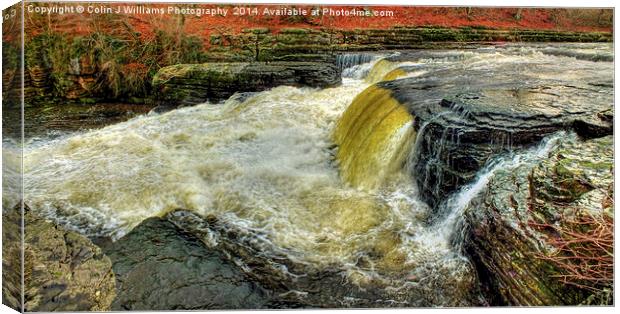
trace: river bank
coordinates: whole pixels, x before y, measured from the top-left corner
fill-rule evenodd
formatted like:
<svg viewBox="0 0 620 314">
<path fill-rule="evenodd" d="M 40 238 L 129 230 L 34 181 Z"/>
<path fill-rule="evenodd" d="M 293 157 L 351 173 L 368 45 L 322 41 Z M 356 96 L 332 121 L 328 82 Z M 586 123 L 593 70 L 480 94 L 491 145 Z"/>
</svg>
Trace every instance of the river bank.
<svg viewBox="0 0 620 314">
<path fill-rule="evenodd" d="M 375 7 L 376 10 L 392 11 L 394 15 L 389 17 L 338 18 L 326 16 L 315 17 L 305 16 L 206 16 L 126 14 L 40 14 L 52 4 L 30 5 L 40 9 L 24 11 L 28 21 L 24 30 L 25 68 L 24 77 L 26 105 L 36 107 L 55 106 L 61 103 L 83 104 L 112 103 L 153 104 L 156 90 L 152 83 L 156 73 L 166 66 L 212 62 L 333 62 L 335 56 L 344 52 L 419 49 L 473 48 L 477 46 L 501 42 L 609 42 L 613 39 L 610 10 L 580 9 L 546 9 L 538 8 L 518 9 L 404 7 Z M 3 27 L 4 64 L 6 69 L 3 73 L 3 97 L 6 106 L 16 102 L 22 76 L 18 70 L 20 51 L 18 25 L 9 20 Z M 234 6 L 219 6 L 216 8 L 232 10 Z M 151 4 L 149 8 L 165 7 L 165 5 Z M 297 8 L 312 10 L 311 5 Z M 344 7 L 328 6 L 337 11 Z M 261 11 L 269 6 L 255 6 Z"/>
</svg>

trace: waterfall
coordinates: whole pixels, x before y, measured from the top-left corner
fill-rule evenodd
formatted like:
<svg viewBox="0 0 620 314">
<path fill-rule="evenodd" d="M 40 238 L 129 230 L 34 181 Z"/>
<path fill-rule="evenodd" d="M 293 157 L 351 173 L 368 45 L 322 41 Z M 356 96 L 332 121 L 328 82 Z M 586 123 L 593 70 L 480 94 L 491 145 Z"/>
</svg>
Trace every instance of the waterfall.
<svg viewBox="0 0 620 314">
<path fill-rule="evenodd" d="M 448 111 L 437 114 L 429 120 L 422 123 L 417 132 L 416 138 L 413 147 L 410 151 L 406 162 L 405 167 L 407 173 L 414 173 L 415 167 L 420 159 L 421 147 L 424 141 L 424 137 L 426 136 L 426 130 L 431 123 L 437 119 L 449 113 Z"/>
<path fill-rule="evenodd" d="M 367 61 L 347 67 L 348 66 L 340 65 L 344 67 L 342 70 L 342 78 L 350 78 L 354 79 L 361 80 L 366 77 L 378 60 L 382 60 L 377 56 L 371 56 L 373 57 L 367 60 L 364 59 L 360 61 Z M 352 65 L 355 62 L 351 62 Z"/>
<path fill-rule="evenodd" d="M 397 69 L 392 70 L 385 75 L 383 76 L 382 81 L 389 81 L 394 80 L 400 77 L 407 75 L 407 72 L 400 68 L 395 68 Z"/>
<path fill-rule="evenodd" d="M 355 98 L 339 120 L 333 135 L 333 140 L 339 146 L 337 157 L 340 165 L 341 177 L 354 186 L 370 189 L 380 186 L 384 179 L 392 173 L 401 169 L 411 146 L 413 134 L 413 118 L 405 107 L 392 97 L 390 91 L 375 86 L 371 86 Z"/>
<path fill-rule="evenodd" d="M 400 65 L 400 63 L 392 62 L 377 55 L 363 55 L 364 57 L 360 55 L 340 55 L 337 61 L 337 65 L 341 68 L 343 77 L 346 78 L 363 79 L 368 83 L 377 83 L 377 82 L 393 80 L 407 74 L 404 70 L 396 68 Z"/>
<path fill-rule="evenodd" d="M 369 83 L 377 83 L 382 81 L 394 79 L 402 73 L 398 72 L 392 74 L 392 72 L 398 67 L 399 63 L 392 62 L 385 59 L 381 59 L 376 62 L 365 77 L 365 81 Z M 392 77 L 391 79 L 388 77 Z"/>
<path fill-rule="evenodd" d="M 407 162 L 407 172 L 416 174 L 419 186 L 423 186 L 425 191 L 430 192 L 432 198 L 426 198 L 430 205 L 435 206 L 434 199 L 441 197 L 442 191 L 442 187 L 445 183 L 444 172 L 444 168 L 450 163 L 451 153 L 460 146 L 461 129 L 455 127 L 445 126 L 441 123 L 432 123 L 435 121 L 447 115 L 459 120 L 465 120 L 472 113 L 461 105 L 456 103 L 449 106 L 449 110 L 444 111 L 434 115 L 429 119 L 421 123 L 415 143 L 414 148 L 411 152 Z M 501 147 L 511 148 L 512 146 L 502 146 Z"/>
<path fill-rule="evenodd" d="M 336 64 L 339 68 L 342 71 L 349 68 L 366 63 L 373 61 L 377 56 L 372 54 L 364 53 L 354 53 L 350 54 L 340 54 L 336 56 Z"/>
<path fill-rule="evenodd" d="M 505 171 L 515 169 L 524 164 L 529 164 L 537 162 L 547 157 L 550 152 L 555 148 L 559 140 L 566 137 L 566 132 L 560 132 L 546 138 L 537 146 L 518 152 L 512 152 L 507 155 L 498 157 L 492 160 L 483 167 L 473 181 L 462 187 L 445 201 L 439 204 L 436 217 L 432 224 L 433 227 L 426 229 L 431 232 L 422 236 L 427 241 L 431 241 L 446 248 L 455 247 L 460 249 L 463 239 L 463 214 L 473 199 L 479 195 L 487 186 L 490 181 L 498 171 Z"/>
<path fill-rule="evenodd" d="M 545 65 L 554 77 L 558 71 L 546 56 L 520 56 L 521 52 L 511 50 L 506 53 L 432 51 L 399 58 L 371 53 L 344 54 L 336 58 L 344 79 L 339 86 L 321 89 L 284 86 L 229 99 L 219 105 L 205 104 L 143 115 L 104 127 L 33 140 L 13 150 L 4 142 L 5 189 L 11 197 L 3 205 L 17 202 L 20 190 L 6 188 L 24 182 L 24 198 L 32 211 L 54 223 L 87 236 L 118 239 L 147 218 L 162 215 L 180 208 L 199 215 L 216 217 L 225 233 L 230 225 L 230 241 L 253 244 L 260 258 L 286 272 L 289 261 L 310 271 L 293 274 L 301 285 L 308 283 L 308 290 L 293 290 L 289 293 L 312 293 L 323 288 L 313 275 L 330 276 L 337 270 L 346 296 L 342 304 L 366 306 L 347 293 L 351 283 L 359 286 L 369 298 L 399 305 L 452 306 L 471 305 L 470 291 L 476 291 L 476 273 L 468 259 L 460 254 L 465 227 L 464 216 L 500 175 L 543 161 L 564 133 L 547 138 L 540 145 L 526 149 L 512 139 L 509 127 L 489 138 L 478 138 L 493 149 L 474 156 L 476 163 L 466 169 L 466 182 L 453 192 L 443 194 L 440 184 L 450 184 L 450 161 L 460 162 L 453 153 L 469 144 L 470 138 L 460 137 L 471 128 L 486 127 L 480 113 L 466 111 L 471 106 L 443 103 L 415 118 L 408 109 L 436 105 L 436 99 L 463 90 L 462 84 L 488 80 L 500 73 L 499 79 L 520 74 L 521 65 Z M 431 79 L 441 85 L 414 100 L 405 88 L 414 88 L 421 72 L 420 82 Z M 407 77 L 406 84 L 392 84 L 393 91 L 374 83 L 402 78 Z M 609 65 L 599 63 L 585 73 L 594 77 L 609 69 Z M 392 97 L 399 92 L 406 93 L 407 106 Z M 23 178 L 16 175 L 20 160 L 23 164 Z M 260 267 L 248 267 L 249 275 L 261 271 Z M 481 169 L 478 161 L 489 160 Z M 514 108 L 514 115 L 520 114 L 521 108 Z M 435 196 L 430 205 L 427 194 Z M 502 82 L 489 81 L 490 87 Z M 486 158 L 499 151 L 506 153 Z"/>
</svg>

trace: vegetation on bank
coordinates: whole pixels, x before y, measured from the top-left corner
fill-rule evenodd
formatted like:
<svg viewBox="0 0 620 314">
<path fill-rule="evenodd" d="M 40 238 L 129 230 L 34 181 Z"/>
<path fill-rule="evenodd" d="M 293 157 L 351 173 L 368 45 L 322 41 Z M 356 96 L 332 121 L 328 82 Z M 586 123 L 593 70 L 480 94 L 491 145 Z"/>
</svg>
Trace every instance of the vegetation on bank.
<svg viewBox="0 0 620 314">
<path fill-rule="evenodd" d="M 34 87 L 38 89 L 38 96 L 49 96 L 72 99 L 97 97 L 119 99 L 134 97 L 144 97 L 150 93 L 150 80 L 160 68 L 172 64 L 202 62 L 204 53 L 201 40 L 197 37 L 180 32 L 174 26 L 158 29 L 153 37 L 143 38 L 127 23 L 124 27 L 111 32 L 95 27 L 96 31 L 82 36 L 72 36 L 67 33 L 54 31 L 53 27 L 45 27 L 44 31 L 35 35 L 27 36 L 25 42 L 25 56 L 26 69 Z M 113 25 L 113 21 L 99 21 L 107 16 L 91 20 L 93 24 Z"/>
<path fill-rule="evenodd" d="M 74 14 L 46 15 L 26 12 L 25 36 L 26 98 L 33 105 L 52 104 L 52 98 L 83 103 L 92 103 L 104 100 L 138 103 L 145 102 L 152 93 L 151 80 L 161 67 L 183 63 L 199 63 L 207 61 L 268 61 L 273 60 L 292 61 L 320 61 L 335 51 L 426 48 L 434 47 L 433 42 L 512 41 L 610 41 L 612 10 L 520 9 L 384 7 L 372 7 L 376 10 L 393 10 L 395 15 L 389 18 L 365 17 L 353 18 L 282 16 L 204 16 L 121 14 L 81 15 Z M 11 37 L 10 24 L 6 23 L 3 30 L 5 72 L 3 77 L 5 85 L 17 85 L 15 78 L 19 57 L 18 41 Z M 580 33 L 575 31 L 595 31 L 604 33 Z"/>
<path fill-rule="evenodd" d="M 549 173 L 548 178 L 534 176 L 532 180 L 536 196 L 541 200 L 532 204 L 532 210 L 538 213 L 529 224 L 533 229 L 545 235 L 544 242 L 548 250 L 534 254 L 535 257 L 553 268 L 551 278 L 582 294 L 582 304 L 613 304 L 614 240 L 613 162 L 612 138 L 606 137 L 585 143 L 580 151 L 566 146 L 541 167 Z"/>
</svg>

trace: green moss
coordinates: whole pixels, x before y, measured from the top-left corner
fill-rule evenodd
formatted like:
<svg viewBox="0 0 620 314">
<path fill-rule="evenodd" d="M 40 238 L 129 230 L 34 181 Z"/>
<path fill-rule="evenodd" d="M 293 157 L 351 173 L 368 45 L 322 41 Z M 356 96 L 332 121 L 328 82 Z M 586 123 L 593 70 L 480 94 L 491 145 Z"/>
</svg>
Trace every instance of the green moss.
<svg viewBox="0 0 620 314">
<path fill-rule="evenodd" d="M 282 29 L 281 32 L 283 34 L 308 34 L 312 31 L 311 30 L 302 28 L 284 28 L 286 29 Z"/>
<path fill-rule="evenodd" d="M 6 69 L 19 69 L 21 62 L 21 48 L 13 43 L 12 42 L 8 42 L 2 41 L 2 50 L 3 48 L 2 57 L 3 67 Z"/>
<path fill-rule="evenodd" d="M 81 97 L 79 100 L 80 103 L 85 104 L 94 104 L 98 102 L 98 99 L 94 98 L 86 97 Z"/>
<path fill-rule="evenodd" d="M 270 29 L 268 28 L 261 27 L 259 28 L 253 28 L 245 29 L 241 32 L 245 33 L 260 34 L 266 34 L 270 32 Z"/>
<path fill-rule="evenodd" d="M 203 50 L 202 40 L 198 37 L 175 33 L 160 29 L 156 31 L 154 40 L 143 41 L 132 33 L 116 35 L 95 32 L 83 37 L 76 37 L 70 40 L 63 34 L 50 31 L 26 39 L 26 69 L 33 69 L 48 76 L 38 79 L 44 81 L 51 90 L 51 97 L 64 98 L 72 91 L 82 89 L 70 75 L 80 75 L 81 60 L 86 60 L 97 74 L 97 80 L 89 91 L 80 91 L 87 93 L 86 97 L 119 99 L 135 97 L 142 98 L 149 94 L 151 89 L 150 82 L 159 68 L 172 64 L 202 62 L 207 58 Z M 80 102 L 91 102 L 89 98 Z"/>
</svg>

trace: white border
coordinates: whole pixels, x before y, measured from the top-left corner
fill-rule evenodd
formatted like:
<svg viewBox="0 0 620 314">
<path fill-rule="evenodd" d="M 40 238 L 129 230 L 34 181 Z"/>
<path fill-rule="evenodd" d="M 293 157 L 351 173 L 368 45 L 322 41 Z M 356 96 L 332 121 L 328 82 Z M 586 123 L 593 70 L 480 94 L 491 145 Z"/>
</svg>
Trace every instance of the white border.
<svg viewBox="0 0 620 314">
<path fill-rule="evenodd" d="M 219 1 L 212 1 L 208 0 L 200 1 L 165 0 L 133 1 L 109 0 L 104 2 L 118 2 L 122 3 L 135 2 L 192 3 L 243 3 L 266 4 L 332 4 L 357 5 L 372 4 L 376 5 L 413 6 L 478 6 L 501 7 L 567 7 L 614 8 L 614 25 L 618 25 L 618 17 L 615 12 L 616 2 L 612 0 L 519 0 L 419 0 L 408 1 L 402 0 L 337 0 L 333 1 L 327 0 L 266 0 L 262 1 L 250 0 L 241 1 L 237 0 Z M 471 313 L 480 311 L 484 313 L 494 314 L 498 313 L 507 314 L 521 313 L 523 311 L 529 313 L 570 313 L 589 314 L 614 313 L 615 307 L 548 307 L 526 308 L 465 308 L 443 309 L 434 308 L 382 309 L 368 309 L 316 310 L 278 310 L 250 311 L 183 311 L 189 313 L 203 313 L 207 314 L 232 313 L 246 314 L 260 312 L 267 312 L 292 313 L 302 311 L 306 313 L 314 313 L 318 311 L 337 314 L 386 313 Z M 0 6 L 3 10 L 19 1 L 0 0 Z M 25 2 L 98 2 L 73 0 L 56 1 L 41 0 Z M 0 305 L 0 313 L 16 313 L 15 311 L 3 305 Z M 618 137 L 614 137 L 615 148 L 614 159 L 620 149 L 618 145 Z M 613 185 L 617 195 L 620 185 L 616 179 Z M 618 96 L 614 85 L 614 103 L 618 104 Z M 160 311 L 156 313 L 174 314 L 180 311 Z M 618 40 L 618 34 L 614 31 L 614 43 Z M 614 44 L 614 56 L 617 56 L 617 48 Z M 614 61 L 615 74 L 619 73 Z M 618 272 L 615 272 L 615 283 L 618 278 Z M 616 301 L 618 294 L 616 290 L 614 298 Z M 618 168 L 616 164 L 614 169 L 618 174 Z M 0 195 L 2 190 L 0 185 Z"/>
</svg>

